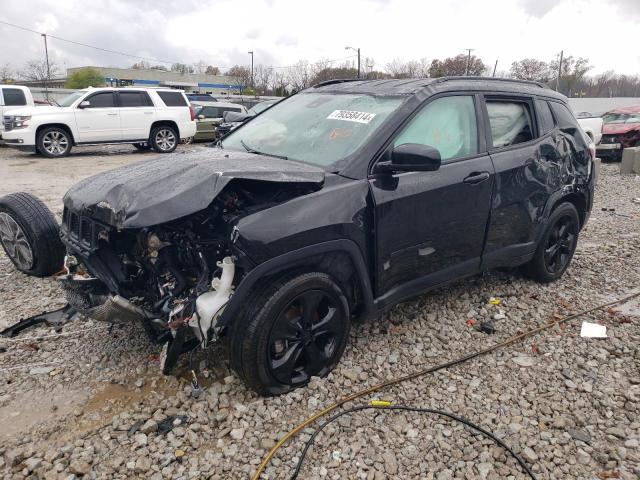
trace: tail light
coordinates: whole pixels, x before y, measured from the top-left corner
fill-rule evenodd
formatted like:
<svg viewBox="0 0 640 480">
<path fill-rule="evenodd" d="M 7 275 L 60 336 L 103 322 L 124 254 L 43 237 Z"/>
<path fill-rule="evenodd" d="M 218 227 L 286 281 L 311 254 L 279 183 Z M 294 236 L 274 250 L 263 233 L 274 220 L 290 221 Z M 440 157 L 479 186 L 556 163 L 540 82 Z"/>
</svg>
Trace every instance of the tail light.
<svg viewBox="0 0 640 480">
<path fill-rule="evenodd" d="M 195 110 L 192 105 L 189 105 L 189 106 L 191 121 L 194 121 L 196 118 Z"/>
</svg>

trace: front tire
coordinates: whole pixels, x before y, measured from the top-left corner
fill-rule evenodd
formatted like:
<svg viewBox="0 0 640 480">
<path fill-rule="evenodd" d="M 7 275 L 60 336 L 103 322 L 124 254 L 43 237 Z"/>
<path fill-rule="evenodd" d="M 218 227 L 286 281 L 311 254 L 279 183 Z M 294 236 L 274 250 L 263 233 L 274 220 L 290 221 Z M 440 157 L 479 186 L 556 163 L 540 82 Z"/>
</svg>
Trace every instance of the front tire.
<svg viewBox="0 0 640 480">
<path fill-rule="evenodd" d="M 72 146 L 72 142 L 71 135 L 64 129 L 57 127 L 47 127 L 40 131 L 37 138 L 36 144 L 38 152 L 44 156 L 50 158 L 61 158 L 66 156 L 70 153 Z"/>
<path fill-rule="evenodd" d="M 175 150 L 179 142 L 179 135 L 173 127 L 166 125 L 162 125 L 152 129 L 150 140 L 151 147 L 158 153 L 170 153 Z"/>
<path fill-rule="evenodd" d="M 0 242 L 5 252 L 16 268 L 26 274 L 41 277 L 49 276 L 61 270 L 64 262 L 65 249 L 59 237 L 59 227 L 52 212 L 36 197 L 24 191 L 0 197 Z"/>
<path fill-rule="evenodd" d="M 533 279 L 541 283 L 553 282 L 561 277 L 569 266 L 576 248 L 579 234 L 579 217 L 575 206 L 568 201 L 559 205 L 550 215 L 542 237 L 532 260 L 524 266 L 524 272 Z"/>
<path fill-rule="evenodd" d="M 312 376 L 324 377 L 337 365 L 345 349 L 350 330 L 350 314 L 347 300 L 340 287 L 326 273 L 312 272 L 283 277 L 250 299 L 233 326 L 229 341 L 229 349 L 231 365 L 249 387 L 261 395 L 278 395 L 307 384 Z"/>
</svg>

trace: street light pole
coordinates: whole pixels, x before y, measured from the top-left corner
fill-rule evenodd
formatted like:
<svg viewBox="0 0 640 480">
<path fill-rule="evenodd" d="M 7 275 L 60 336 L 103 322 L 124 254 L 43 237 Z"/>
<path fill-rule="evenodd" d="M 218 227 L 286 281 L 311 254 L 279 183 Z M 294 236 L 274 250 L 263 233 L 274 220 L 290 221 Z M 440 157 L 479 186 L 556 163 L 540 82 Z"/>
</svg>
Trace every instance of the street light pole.
<svg viewBox="0 0 640 480">
<path fill-rule="evenodd" d="M 47 36 L 46 34 L 42 34 L 40 35 L 44 38 L 45 52 L 46 59 L 47 73 L 47 78 L 45 82 L 45 95 L 48 102 L 49 99 L 49 95 L 48 86 L 50 82 L 50 69 L 48 53 Z"/>
<path fill-rule="evenodd" d="M 254 87 L 254 52 L 252 51 L 250 51 L 247 53 L 251 55 L 251 84 L 252 90 Z"/>
<path fill-rule="evenodd" d="M 468 76 L 469 76 L 470 68 L 471 56 L 471 52 L 475 49 L 466 49 L 468 52 L 468 57 L 466 70 L 465 75 Z"/>
<path fill-rule="evenodd" d="M 357 52 L 357 79 L 361 78 L 361 56 L 360 47 L 356 48 L 347 46 L 346 45 L 345 50 L 353 50 Z"/>
<path fill-rule="evenodd" d="M 558 70 L 558 74 L 556 82 L 556 86 L 555 90 L 559 92 L 560 84 L 560 79 L 562 74 L 563 54 L 563 49 L 560 53 L 559 65 Z"/>
</svg>

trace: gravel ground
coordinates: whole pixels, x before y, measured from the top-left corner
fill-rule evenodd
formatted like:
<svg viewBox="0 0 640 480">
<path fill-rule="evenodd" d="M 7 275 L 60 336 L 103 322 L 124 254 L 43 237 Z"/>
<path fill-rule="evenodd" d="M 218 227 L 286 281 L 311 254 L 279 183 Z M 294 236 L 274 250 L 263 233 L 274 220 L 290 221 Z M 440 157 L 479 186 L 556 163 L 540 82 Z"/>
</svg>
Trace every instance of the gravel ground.
<svg viewBox="0 0 640 480">
<path fill-rule="evenodd" d="M 0 472 L 6 478 L 186 478 L 247 479 L 273 444 L 301 420 L 348 393 L 485 347 L 570 313 L 640 290 L 640 205 L 632 200 L 640 196 L 640 179 L 617 175 L 618 165 L 604 165 L 591 219 L 582 233 L 573 265 L 559 282 L 542 287 L 513 272 L 496 272 L 457 283 L 397 306 L 379 321 L 355 324 L 341 365 L 325 379 L 314 379 L 308 387 L 276 398 L 257 398 L 229 370 L 221 348 L 195 355 L 192 363 L 200 372 L 204 392 L 197 400 L 190 396 L 187 355 L 175 376 L 165 377 L 158 372 L 157 347 L 148 344 L 139 326 L 110 330 L 90 320 L 67 325 L 64 332 L 92 329 L 80 334 L 38 341 L 0 342 L 7 349 L 0 356 Z M 398 404 L 444 410 L 463 416 L 491 431 L 522 455 L 539 479 L 640 479 L 640 302 L 634 301 L 608 311 L 594 313 L 468 363 L 388 389 L 364 399 L 383 398 Z M 377 410 L 344 416 L 320 434 L 305 461 L 300 478 L 527 479 L 505 451 L 461 425 L 436 416 Z M 0 148 L 0 194 L 22 189 L 42 194 L 50 207 L 60 214 L 60 197 L 70 184 L 91 173 L 147 157 L 126 147 L 78 151 L 74 158 L 54 162 Z M 30 278 L 13 271 L 6 257 L 0 253 L 0 326 L 62 303 L 54 281 Z M 263 478 L 287 479 L 311 430 L 306 430 L 275 455 Z M 606 325 L 609 339 L 583 339 L 579 334 L 582 319 Z M 467 319 L 494 321 L 497 333 L 488 335 L 468 326 Z M 21 338 L 54 333 L 40 326 L 22 334 Z M 492 296 L 502 299 L 498 306 L 487 303 Z M 50 362 L 30 368 L 24 364 Z"/>
</svg>

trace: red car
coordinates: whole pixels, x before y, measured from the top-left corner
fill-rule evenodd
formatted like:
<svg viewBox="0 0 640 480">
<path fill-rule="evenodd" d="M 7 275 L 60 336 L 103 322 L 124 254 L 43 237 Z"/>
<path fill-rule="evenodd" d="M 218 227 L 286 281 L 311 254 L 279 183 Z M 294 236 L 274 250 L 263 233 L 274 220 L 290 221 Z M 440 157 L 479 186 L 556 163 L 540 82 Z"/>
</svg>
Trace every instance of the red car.
<svg viewBox="0 0 640 480">
<path fill-rule="evenodd" d="M 612 110 L 603 115 L 603 133 L 601 142 L 597 147 L 597 156 L 605 160 L 621 160 L 623 148 L 640 147 L 640 105 L 636 105 Z"/>
</svg>

